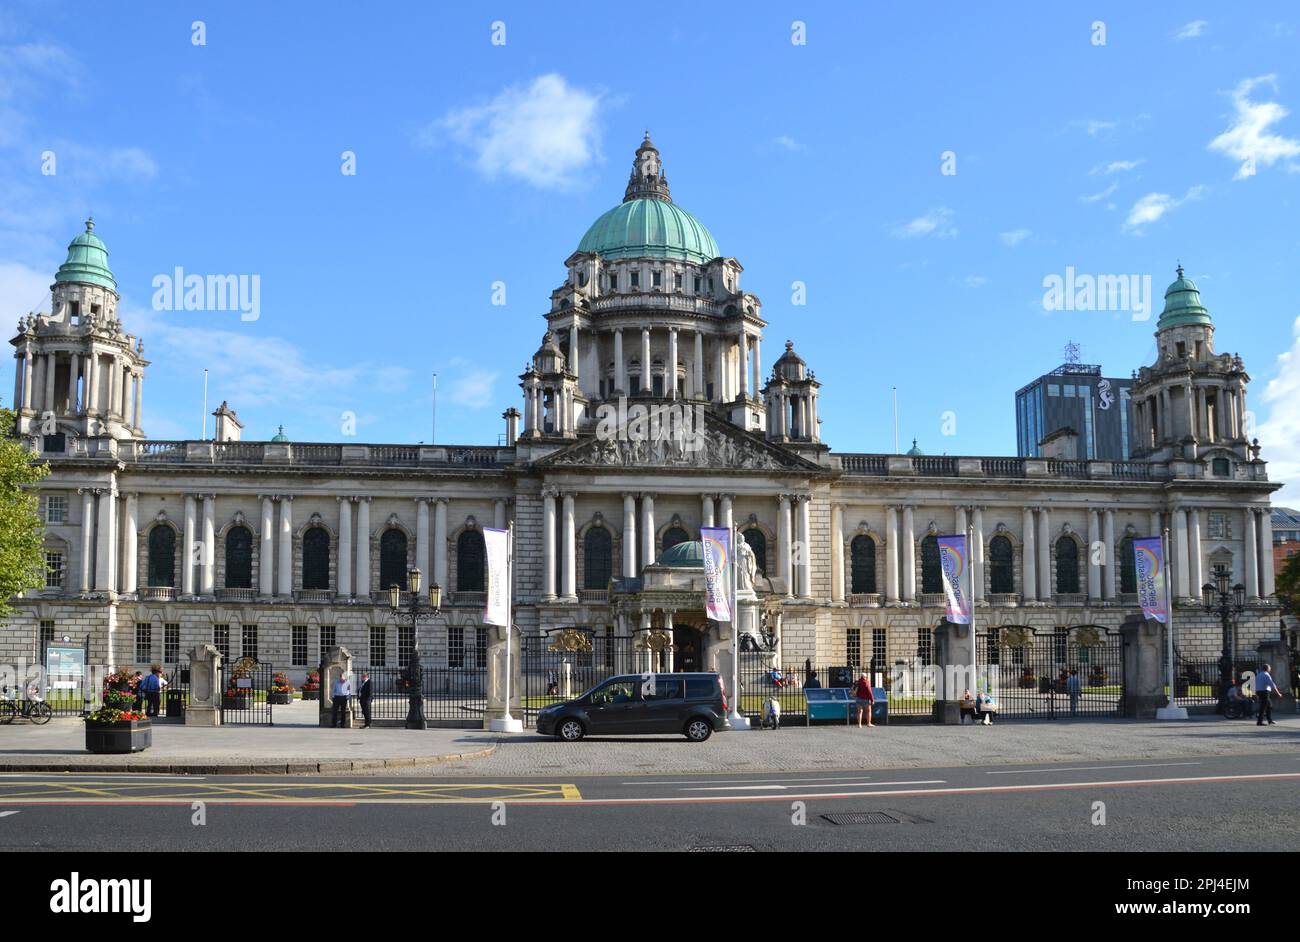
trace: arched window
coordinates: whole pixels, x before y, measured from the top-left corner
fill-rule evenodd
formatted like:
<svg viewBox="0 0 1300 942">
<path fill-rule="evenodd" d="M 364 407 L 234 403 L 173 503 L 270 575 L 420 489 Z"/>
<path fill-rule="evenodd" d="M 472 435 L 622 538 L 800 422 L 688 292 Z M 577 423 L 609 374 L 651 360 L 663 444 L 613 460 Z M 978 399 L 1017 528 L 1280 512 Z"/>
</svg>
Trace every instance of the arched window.
<svg viewBox="0 0 1300 942">
<path fill-rule="evenodd" d="M 766 538 L 763 532 L 757 527 L 752 527 L 742 532 L 743 537 L 754 554 L 757 568 L 760 573 L 766 576 Z"/>
<path fill-rule="evenodd" d="M 305 532 L 303 539 L 303 590 L 328 590 L 330 586 L 329 574 L 330 556 L 330 537 L 328 531 L 321 527 L 312 527 Z"/>
<path fill-rule="evenodd" d="M 679 527 L 671 527 L 664 533 L 663 540 L 662 550 L 666 551 L 677 544 L 689 541 L 690 537 L 685 530 Z"/>
<path fill-rule="evenodd" d="M 992 538 L 989 543 L 990 592 L 994 594 L 1014 594 L 1014 568 L 1012 543 L 1008 537 L 999 535 Z"/>
<path fill-rule="evenodd" d="M 391 528 L 383 533 L 380 539 L 380 590 L 385 591 L 393 585 L 397 585 L 403 590 L 407 590 L 407 536 L 401 529 Z"/>
<path fill-rule="evenodd" d="M 1056 571 L 1057 581 L 1056 590 L 1058 594 L 1074 594 L 1079 593 L 1078 548 L 1073 538 L 1065 534 L 1057 540 L 1056 547 Z"/>
<path fill-rule="evenodd" d="M 456 590 L 464 592 L 486 592 L 485 569 L 485 546 L 482 534 L 478 529 L 471 529 L 463 532 L 457 540 L 457 579 Z"/>
<path fill-rule="evenodd" d="M 175 587 L 175 548 L 176 538 L 175 531 L 167 524 L 158 524 L 150 531 L 148 542 L 148 585 L 159 587 Z"/>
<path fill-rule="evenodd" d="M 875 541 L 866 535 L 858 535 L 853 538 L 850 548 L 851 564 L 851 594 L 873 594 L 877 593 Z"/>
<path fill-rule="evenodd" d="M 1136 574 L 1136 565 L 1133 546 L 1133 536 L 1123 538 L 1120 545 L 1120 593 L 1137 593 Z"/>
<path fill-rule="evenodd" d="M 612 574 L 612 538 L 608 529 L 594 526 L 589 528 L 584 538 L 584 590 L 602 590 L 607 588 Z"/>
<path fill-rule="evenodd" d="M 922 593 L 943 593 L 940 558 L 937 537 L 933 535 L 929 535 L 922 540 L 921 545 Z"/>
<path fill-rule="evenodd" d="M 248 528 L 243 526 L 235 526 L 228 531 L 225 542 L 225 588 L 246 589 L 252 588 L 252 534 Z"/>
</svg>

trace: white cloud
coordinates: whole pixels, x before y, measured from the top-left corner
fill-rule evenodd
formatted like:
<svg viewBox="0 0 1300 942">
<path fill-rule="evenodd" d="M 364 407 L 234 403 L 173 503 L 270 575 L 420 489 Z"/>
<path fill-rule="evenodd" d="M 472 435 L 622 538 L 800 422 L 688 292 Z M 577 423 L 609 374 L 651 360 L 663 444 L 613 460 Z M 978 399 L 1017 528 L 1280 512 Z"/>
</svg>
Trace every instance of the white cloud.
<svg viewBox="0 0 1300 942">
<path fill-rule="evenodd" d="M 1003 243 L 1010 247 L 1016 247 L 1031 235 L 1030 230 L 1023 228 L 1000 233 L 1000 238 Z"/>
<path fill-rule="evenodd" d="M 1202 184 L 1190 188 L 1182 198 L 1176 198 L 1164 193 L 1151 193 L 1139 199 L 1130 210 L 1123 227 L 1124 231 L 1138 235 L 1142 235 L 1142 227 L 1159 220 L 1168 212 L 1188 202 L 1199 199 L 1205 189 Z"/>
<path fill-rule="evenodd" d="M 1114 193 L 1118 188 L 1118 183 L 1113 183 L 1104 190 L 1096 193 L 1079 197 L 1080 201 L 1086 203 L 1093 203 L 1106 199 Z"/>
<path fill-rule="evenodd" d="M 1143 158 L 1135 160 L 1126 160 L 1103 162 L 1095 165 L 1089 172 L 1090 177 L 1100 174 L 1107 175 L 1111 175 L 1118 172 L 1126 172 L 1134 169 L 1145 162 Z"/>
<path fill-rule="evenodd" d="M 61 84 L 75 91 L 80 87 L 82 67 L 76 58 L 64 47 L 51 43 L 23 43 L 0 46 L 0 100 L 35 97 L 41 90 L 48 90 L 52 84 Z"/>
<path fill-rule="evenodd" d="M 451 359 L 449 365 L 455 374 L 450 381 L 449 397 L 453 403 L 470 408 L 482 408 L 491 404 L 494 391 L 494 385 L 501 372 L 480 367 L 461 357 Z"/>
<path fill-rule="evenodd" d="M 570 86 L 561 75 L 550 73 L 534 79 L 528 86 L 509 86 L 485 104 L 453 110 L 425 127 L 415 136 L 418 145 L 436 146 L 448 138 L 471 152 L 475 166 L 490 181 L 502 176 L 513 177 L 540 188 L 571 188 L 581 179 L 581 172 L 599 157 L 599 130 L 596 118 L 603 94 Z"/>
<path fill-rule="evenodd" d="M 1183 41 L 1188 39 L 1200 37 L 1203 33 L 1205 28 L 1208 25 L 1206 20 L 1196 20 L 1185 24 L 1170 35 L 1174 41 Z"/>
<path fill-rule="evenodd" d="M 19 263 L 11 262 L 0 262 L 0 312 L 16 319 L 32 312 L 50 311 L 49 286 L 53 279 L 51 273 L 42 273 Z"/>
<path fill-rule="evenodd" d="M 937 238 L 950 238 L 956 236 L 959 230 L 953 225 L 954 211 L 944 206 L 930 210 L 921 216 L 904 223 L 896 225 L 891 231 L 892 238 L 904 239 L 933 236 Z"/>
<path fill-rule="evenodd" d="M 1278 356 L 1276 376 L 1270 380 L 1262 395 L 1262 402 L 1269 406 L 1268 419 L 1256 427 L 1255 434 L 1262 446 L 1261 456 L 1269 462 L 1270 479 L 1285 481 L 1286 487 L 1272 497 L 1274 505 L 1300 503 L 1300 317 L 1294 323 L 1295 341 L 1291 349 Z"/>
<path fill-rule="evenodd" d="M 804 145 L 787 135 L 780 135 L 773 139 L 772 143 L 790 152 L 796 152 L 804 150 Z"/>
<path fill-rule="evenodd" d="M 977 288 L 987 284 L 989 279 L 987 277 L 980 275 L 970 275 L 965 278 L 965 283 L 968 287 Z"/>
<path fill-rule="evenodd" d="M 1089 136 L 1096 137 L 1100 135 L 1108 135 L 1116 130 L 1117 122 L 1093 119 L 1077 119 L 1069 122 L 1069 127 L 1083 129 Z"/>
<path fill-rule="evenodd" d="M 1257 86 L 1267 84 L 1277 91 L 1275 77 L 1271 74 L 1241 81 L 1231 94 L 1235 111 L 1230 127 L 1209 143 L 1208 148 L 1242 162 L 1234 179 L 1242 179 L 1253 175 L 1260 165 L 1270 166 L 1282 159 L 1292 161 L 1300 157 L 1300 139 L 1290 138 L 1269 132 L 1269 127 L 1287 116 L 1290 112 L 1278 102 L 1253 102 L 1249 96 Z M 1300 171 L 1300 163 L 1288 163 L 1288 170 Z"/>
</svg>

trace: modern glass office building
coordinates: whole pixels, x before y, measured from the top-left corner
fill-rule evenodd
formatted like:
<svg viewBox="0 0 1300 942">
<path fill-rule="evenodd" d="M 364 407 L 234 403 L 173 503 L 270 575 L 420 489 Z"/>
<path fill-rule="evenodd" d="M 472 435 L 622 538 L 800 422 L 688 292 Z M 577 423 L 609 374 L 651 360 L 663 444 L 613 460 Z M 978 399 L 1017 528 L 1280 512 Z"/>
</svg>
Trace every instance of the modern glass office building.
<svg viewBox="0 0 1300 942">
<path fill-rule="evenodd" d="M 1077 435 L 1077 459 L 1099 459 L 1126 460 L 1131 457 L 1135 444 L 1129 396 L 1132 380 L 1102 377 L 1100 366 L 1076 363 L 1067 363 L 1022 387 L 1016 394 L 1017 439 L 1018 455 L 1022 457 L 1040 456 L 1040 442 L 1063 429 L 1072 429 Z"/>
</svg>

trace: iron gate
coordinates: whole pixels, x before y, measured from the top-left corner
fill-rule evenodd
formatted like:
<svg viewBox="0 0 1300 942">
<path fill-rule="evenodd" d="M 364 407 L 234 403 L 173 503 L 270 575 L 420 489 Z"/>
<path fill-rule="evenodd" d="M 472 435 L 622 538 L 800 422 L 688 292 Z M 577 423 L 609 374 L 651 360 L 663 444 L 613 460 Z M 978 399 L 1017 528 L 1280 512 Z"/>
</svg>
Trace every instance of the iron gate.
<svg viewBox="0 0 1300 942">
<path fill-rule="evenodd" d="M 522 712 L 525 725 L 535 726 L 537 712 L 546 706 L 578 697 L 609 676 L 639 672 L 633 638 L 598 635 L 587 629 L 567 628 L 544 635 L 527 635 L 522 638 Z"/>
<path fill-rule="evenodd" d="M 1121 637 L 1096 626 L 1082 626 L 1036 633 L 1028 627 L 999 628 L 976 636 L 980 691 L 991 690 L 998 705 L 999 715 L 1012 717 L 1065 718 L 1076 716 L 1122 716 L 1124 683 Z"/>
<path fill-rule="evenodd" d="M 256 661 L 249 657 L 243 657 L 228 664 L 223 663 L 221 668 L 222 680 L 221 721 L 223 725 L 273 725 L 272 708 L 269 697 L 274 671 L 271 664 Z"/>
</svg>

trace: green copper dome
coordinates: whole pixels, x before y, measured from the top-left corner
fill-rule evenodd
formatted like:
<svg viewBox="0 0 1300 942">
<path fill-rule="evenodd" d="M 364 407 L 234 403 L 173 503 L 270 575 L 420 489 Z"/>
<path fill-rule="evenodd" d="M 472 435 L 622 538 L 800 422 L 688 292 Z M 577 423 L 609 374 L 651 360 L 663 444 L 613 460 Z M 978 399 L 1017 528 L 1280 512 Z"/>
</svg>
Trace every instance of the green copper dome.
<svg viewBox="0 0 1300 942">
<path fill-rule="evenodd" d="M 55 282 L 74 282 L 94 284 L 116 292 L 116 284 L 114 276 L 108 266 L 108 252 L 103 242 L 93 234 L 94 225 L 93 218 L 86 221 L 86 231 L 80 234 L 69 244 L 67 259 L 60 267 L 55 277 Z"/>
<path fill-rule="evenodd" d="M 1171 284 L 1165 293 L 1165 305 L 1157 325 L 1157 330 L 1180 326 L 1195 325 L 1212 326 L 1212 320 L 1208 311 L 1202 304 L 1198 289 L 1194 282 L 1184 276 L 1184 271 L 1181 265 L 1177 269 L 1178 279 Z"/>
<path fill-rule="evenodd" d="M 705 264 L 720 255 L 716 242 L 705 226 L 689 213 L 671 202 L 657 198 L 634 198 L 624 202 L 605 213 L 595 221 L 581 240 L 577 251 L 600 254 L 605 260 L 642 257 L 672 258 Z"/>
<path fill-rule="evenodd" d="M 916 438 L 913 438 L 912 448 L 907 451 L 906 455 L 911 457 L 924 456 L 925 453 L 918 447 Z"/>
<path fill-rule="evenodd" d="M 283 431 L 283 425 L 280 425 L 278 432 L 271 440 L 272 442 L 279 443 L 288 443 L 289 440 Z"/>
<path fill-rule="evenodd" d="M 682 568 L 703 568 L 703 561 L 702 544 L 698 541 L 687 541 L 676 544 L 663 552 L 657 561 L 658 565 Z"/>
</svg>

